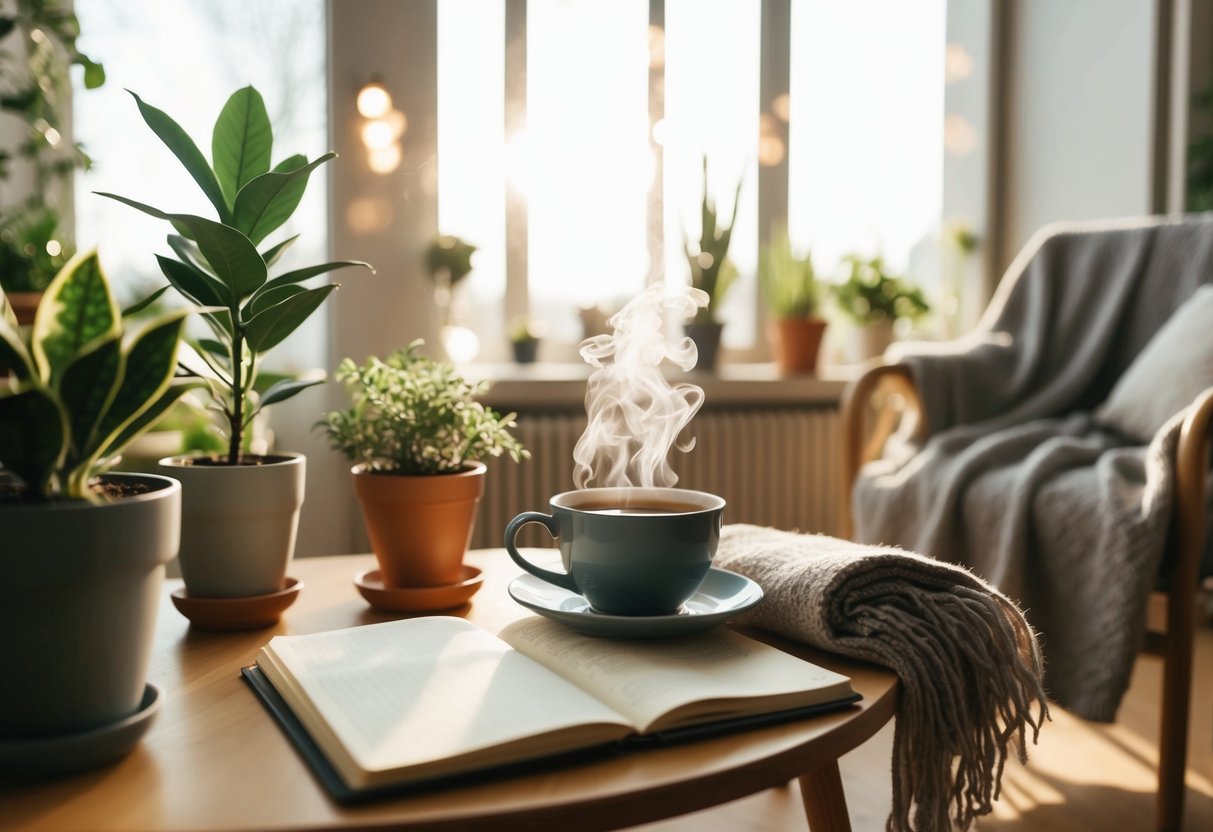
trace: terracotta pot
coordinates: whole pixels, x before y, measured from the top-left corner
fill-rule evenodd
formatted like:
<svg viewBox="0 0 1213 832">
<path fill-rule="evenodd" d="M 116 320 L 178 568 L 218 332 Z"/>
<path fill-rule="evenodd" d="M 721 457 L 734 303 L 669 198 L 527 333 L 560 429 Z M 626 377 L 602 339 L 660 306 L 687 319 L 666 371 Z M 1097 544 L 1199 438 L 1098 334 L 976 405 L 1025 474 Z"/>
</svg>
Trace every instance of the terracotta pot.
<svg viewBox="0 0 1213 832">
<path fill-rule="evenodd" d="M 116 723 L 136 713 L 143 699 L 166 565 L 177 552 L 180 530 L 181 485 L 161 476 L 111 474 L 105 480 L 144 485 L 151 490 L 101 505 L 78 501 L 0 505 L 0 664 L 5 678 L 0 687 L 0 738 L 46 736 L 84 731 Z"/>
<path fill-rule="evenodd" d="M 190 595 L 205 597 L 253 597 L 283 590 L 287 567 L 293 555 L 300 511 L 304 497 L 307 461 L 301 454 L 279 454 L 268 458 L 265 464 L 239 466 L 192 464 L 189 456 L 168 457 L 159 461 L 159 472 L 182 481 L 182 525 L 180 563 L 183 580 Z"/>
<path fill-rule="evenodd" d="M 806 373 L 816 373 L 819 351 L 823 335 L 826 328 L 826 321 L 820 318 L 782 318 L 771 323 L 772 340 L 776 362 L 780 372 L 785 374 Z"/>
<path fill-rule="evenodd" d="M 368 472 L 362 464 L 352 469 L 355 492 L 360 501 L 372 549 L 378 561 L 384 586 L 393 587 L 424 587 L 448 585 L 460 581 L 463 557 L 469 545 L 478 502 L 483 493 L 486 465 L 472 462 L 466 471 L 449 474 L 415 476 Z"/>
<path fill-rule="evenodd" d="M 5 293 L 19 323 L 24 326 L 33 324 L 37 309 L 43 295 L 41 291 L 33 292 L 17 292 Z"/>
<path fill-rule="evenodd" d="M 698 351 L 698 358 L 696 364 L 696 369 L 707 371 L 716 369 L 718 351 L 724 324 L 717 323 L 692 323 L 685 326 L 686 335 L 695 343 Z"/>
</svg>

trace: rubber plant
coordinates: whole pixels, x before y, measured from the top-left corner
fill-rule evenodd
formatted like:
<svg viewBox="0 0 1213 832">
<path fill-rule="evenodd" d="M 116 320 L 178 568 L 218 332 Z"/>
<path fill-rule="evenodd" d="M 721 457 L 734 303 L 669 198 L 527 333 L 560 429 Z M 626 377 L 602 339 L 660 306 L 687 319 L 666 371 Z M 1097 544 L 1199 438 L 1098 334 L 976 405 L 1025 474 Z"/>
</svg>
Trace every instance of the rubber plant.
<svg viewBox="0 0 1213 832">
<path fill-rule="evenodd" d="M 337 156 L 331 151 L 310 161 L 303 155 L 290 155 L 271 167 L 272 127 L 261 95 L 251 85 L 237 91 L 228 99 L 213 128 L 211 163 L 177 121 L 132 93 L 143 120 L 186 169 L 215 210 L 216 218 L 169 212 L 111 193 L 100 193 L 170 223 L 175 231 L 166 239 L 175 256 L 156 255 L 167 282 L 187 299 L 202 306 L 223 308 L 203 315 L 213 335 L 192 343 L 213 374 L 205 378 L 226 424 L 227 465 L 241 464 L 245 430 L 262 408 L 288 399 L 325 379 L 283 378 L 258 393 L 258 375 L 264 355 L 297 329 L 340 284 L 305 287 L 306 280 L 345 267 L 371 268 L 366 262 L 344 260 L 297 268 L 270 278 L 270 270 L 299 235 L 288 237 L 263 248 L 258 248 L 291 217 L 303 197 L 311 172 Z"/>
<path fill-rule="evenodd" d="M 123 314 L 117 307 L 95 251 L 80 254 L 63 267 L 46 290 L 32 326 L 23 336 L 6 297 L 0 293 L 0 365 L 9 369 L 9 381 L 0 380 L 0 464 L 21 481 L 15 493 L 21 500 L 105 500 L 103 492 L 96 487 L 96 477 L 111 466 L 125 445 L 151 426 L 196 380 L 174 379 L 178 348 L 190 309 L 173 310 L 153 319 L 127 340 L 124 325 L 143 303 Z"/>
</svg>

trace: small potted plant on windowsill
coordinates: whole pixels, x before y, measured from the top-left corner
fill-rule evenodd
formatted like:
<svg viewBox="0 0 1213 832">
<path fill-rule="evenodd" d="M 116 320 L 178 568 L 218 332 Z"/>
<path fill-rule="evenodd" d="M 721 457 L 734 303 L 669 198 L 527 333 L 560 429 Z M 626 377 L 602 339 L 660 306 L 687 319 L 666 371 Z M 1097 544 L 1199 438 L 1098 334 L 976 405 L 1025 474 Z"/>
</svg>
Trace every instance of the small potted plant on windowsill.
<svg viewBox="0 0 1213 832">
<path fill-rule="evenodd" d="M 511 326 L 508 335 L 511 346 L 514 361 L 519 364 L 532 364 L 538 359 L 538 351 L 542 336 L 542 327 L 525 316 L 515 320 Z"/>
<path fill-rule="evenodd" d="M 856 325 L 851 334 L 850 361 L 861 362 L 880 355 L 893 342 L 895 321 L 904 318 L 913 320 L 928 312 L 930 307 L 920 288 L 887 273 L 882 256 L 867 258 L 852 254 L 842 258 L 848 272 L 844 281 L 832 287 L 832 294 L 841 311 Z"/>
<path fill-rule="evenodd" d="M 799 256 L 793 249 L 786 228 L 778 232 L 760 256 L 760 278 L 763 296 L 771 314 L 771 339 L 778 368 L 784 373 L 815 373 L 822 339 L 827 323 L 819 313 L 821 289 L 809 252 Z"/>
<path fill-rule="evenodd" d="M 696 345 L 699 355 L 696 367 L 707 371 L 715 368 L 723 325 L 719 317 L 720 305 L 737 276 L 736 267 L 727 257 L 738 209 L 742 183 L 739 181 L 734 194 L 731 217 L 727 225 L 720 224 L 715 202 L 710 195 L 708 179 L 708 165 L 706 155 L 703 159 L 703 191 L 700 238 L 694 251 L 684 236 L 684 251 L 691 270 L 691 285 L 708 293 L 708 304 L 698 311 L 693 321 L 686 326 L 686 333 Z"/>
<path fill-rule="evenodd" d="M 298 236 L 289 237 L 259 251 L 258 247 L 292 215 L 302 198 L 311 172 L 336 156 L 329 152 L 309 162 L 303 155 L 288 156 L 271 169 L 272 129 L 261 95 L 251 85 L 232 94 L 214 124 L 211 164 L 184 130 L 169 115 L 133 96 L 144 121 L 185 167 L 214 208 L 218 219 L 164 211 L 119 195 L 101 194 L 173 224 L 167 243 L 177 257 L 156 256 L 168 284 L 187 299 L 218 310 L 203 315 L 212 336 L 191 343 L 202 366 L 189 369 L 206 384 L 226 432 L 226 455 L 169 457 L 161 461 L 161 471 L 180 480 L 183 487 L 183 529 L 180 561 L 188 597 L 197 598 L 247 599 L 249 611 L 260 600 L 288 591 L 286 568 L 293 554 L 298 518 L 304 495 L 306 459 L 299 453 L 247 454 L 245 432 L 261 409 L 286 400 L 323 380 L 285 378 L 262 390 L 257 386 L 264 356 L 297 329 L 337 287 L 335 283 L 306 288 L 306 280 L 348 266 L 371 267 L 359 261 L 337 261 L 295 269 L 271 278 L 268 272 Z M 248 621 L 249 626 L 263 626 L 277 619 L 277 613 Z M 186 616 L 197 619 L 179 603 Z"/>
<path fill-rule="evenodd" d="M 422 343 L 417 341 L 383 359 L 371 357 L 360 367 L 347 357 L 339 366 L 335 376 L 345 384 L 353 403 L 350 408 L 329 413 L 317 426 L 328 438 L 331 445 L 356 463 L 352 470 L 355 491 L 361 504 L 371 545 L 380 567 L 378 575 L 367 578 L 378 590 L 437 589 L 458 585 L 464 579 L 462 561 L 469 542 L 486 470 L 484 459 L 505 453 L 517 462 L 530 455 L 510 432 L 515 414 L 499 415 L 476 400 L 488 384 L 467 382 L 449 363 L 434 361 L 419 353 Z M 412 595 L 424 605 L 423 592 Z"/>
<path fill-rule="evenodd" d="M 190 380 L 174 380 L 177 352 L 188 310 L 178 310 L 153 318 L 131 336 L 94 251 L 70 260 L 47 288 L 31 328 L 22 334 L 5 296 L 0 292 L 0 361 L 10 372 L 0 377 L 0 638 L 0 664 L 7 680 L 0 687 L 0 740 L 58 743 L 55 764 L 35 754 L 27 771 L 48 773 L 112 759 L 129 750 L 147 727 L 158 705 L 158 691 L 145 682 L 165 568 L 178 551 L 181 487 L 163 476 L 106 473 L 126 445 L 142 433 L 191 386 Z"/>
</svg>

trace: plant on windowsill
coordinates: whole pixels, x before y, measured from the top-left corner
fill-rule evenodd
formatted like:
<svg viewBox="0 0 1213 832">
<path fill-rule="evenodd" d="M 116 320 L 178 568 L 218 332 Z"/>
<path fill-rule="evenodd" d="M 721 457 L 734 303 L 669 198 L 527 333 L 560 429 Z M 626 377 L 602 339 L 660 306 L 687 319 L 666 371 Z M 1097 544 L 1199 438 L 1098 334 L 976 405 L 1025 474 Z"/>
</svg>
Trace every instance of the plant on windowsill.
<svg viewBox="0 0 1213 832">
<path fill-rule="evenodd" d="M 78 168 L 87 169 L 92 162 L 79 144 L 69 146 L 64 140 L 64 114 L 70 103 L 69 67 L 81 65 L 85 89 L 95 89 L 105 84 L 104 68 L 79 51 L 76 45 L 80 23 L 70 9 L 53 0 L 16 0 L 0 18 L 0 110 L 24 122 L 24 134 L 15 151 L 0 149 L 0 180 L 9 180 L 16 156 L 31 182 L 27 195 L 14 205 L 5 205 L 0 223 L 0 284 L 21 324 L 31 324 L 42 292 L 75 252 L 70 237 L 61 227 L 59 203 L 70 189 L 71 173 Z"/>
<path fill-rule="evenodd" d="M 304 281 L 344 267 L 371 267 L 361 261 L 336 261 L 291 270 L 270 279 L 269 271 L 299 235 L 291 236 L 261 250 L 257 248 L 294 213 L 302 198 L 311 172 L 337 155 L 329 152 L 309 162 L 304 155 L 290 155 L 271 168 L 272 128 L 261 95 L 251 85 L 232 93 L 218 117 L 212 135 L 212 163 L 207 160 L 191 138 L 171 117 L 132 94 L 143 120 L 187 170 L 214 208 L 218 219 L 164 211 L 123 196 L 102 194 L 173 225 L 166 242 L 177 257 L 156 256 L 167 283 L 186 299 L 217 310 L 202 315 L 212 335 L 191 343 L 200 365 L 189 370 L 206 383 L 214 409 L 221 414 L 228 445 L 226 455 L 165 458 L 160 469 L 183 482 L 183 535 L 180 562 L 189 597 L 249 598 L 276 595 L 289 589 L 285 571 L 293 553 L 305 479 L 305 458 L 299 453 L 256 456 L 245 452 L 245 432 L 261 409 L 287 400 L 324 379 L 285 378 L 259 391 L 258 378 L 265 355 L 297 329 L 337 287 L 337 283 L 306 287 Z"/>
<path fill-rule="evenodd" d="M 856 326 L 849 357 L 853 361 L 863 361 L 881 355 L 893 339 L 895 322 L 899 319 L 915 320 L 929 311 L 930 307 L 921 289 L 901 278 L 890 275 L 881 256 L 866 258 L 851 253 L 842 259 L 848 271 L 844 281 L 832 286 L 832 294 L 840 309 Z"/>
<path fill-rule="evenodd" d="M 708 177 L 708 165 L 706 155 L 703 159 L 703 197 L 701 207 L 701 230 L 697 248 L 693 251 L 684 234 L 684 251 L 691 270 L 691 285 L 706 292 L 709 300 L 707 306 L 700 309 L 693 321 L 686 328 L 687 334 L 695 343 L 699 353 L 697 368 L 705 370 L 715 369 L 723 322 L 719 318 L 720 305 L 737 277 L 737 270 L 727 256 L 736 220 L 742 183 L 738 182 L 733 199 L 732 213 L 728 225 L 723 225 L 718 217 L 716 204 L 710 195 Z"/>
<path fill-rule="evenodd" d="M 810 253 L 798 254 L 793 250 L 787 230 L 782 228 L 760 254 L 759 278 L 762 294 L 771 315 L 770 340 L 773 346 L 777 365 L 782 373 L 815 373 L 821 341 L 826 328 L 826 321 L 820 314 L 821 284 L 816 275 Z"/>
<path fill-rule="evenodd" d="M 196 381 L 173 377 L 188 309 L 156 316 L 132 334 L 129 313 L 120 313 L 95 252 L 88 252 L 67 263 L 45 291 L 32 327 L 21 331 L 5 295 L 0 293 L 0 380 L 0 635 L 0 663 L 8 677 L 0 689 L 0 741 L 21 738 L 67 738 L 81 732 L 103 733 L 133 719 L 112 741 L 106 760 L 80 760 L 87 766 L 119 757 L 135 745 L 156 710 L 159 691 L 145 681 L 166 564 L 178 553 L 181 485 L 163 476 L 109 473 L 125 446 L 151 426 Z"/>
<path fill-rule="evenodd" d="M 466 381 L 449 363 L 432 360 L 419 352 L 423 342 L 416 341 L 384 359 L 371 357 L 360 367 L 348 358 L 340 363 L 335 378 L 344 383 L 353 403 L 348 409 L 330 412 L 317 426 L 333 447 L 355 463 L 352 472 L 355 491 L 360 501 L 372 549 L 381 568 L 373 578 L 387 588 L 445 587 L 459 583 L 486 470 L 483 460 L 505 454 L 517 462 L 530 456 L 509 430 L 515 426 L 514 414 L 500 415 L 475 400 L 487 390 L 487 383 Z"/>
<path fill-rule="evenodd" d="M 514 320 L 509 330 L 508 336 L 511 346 L 514 361 L 519 364 L 531 364 L 537 360 L 539 346 L 542 336 L 542 327 L 525 316 L 522 316 Z"/>
</svg>

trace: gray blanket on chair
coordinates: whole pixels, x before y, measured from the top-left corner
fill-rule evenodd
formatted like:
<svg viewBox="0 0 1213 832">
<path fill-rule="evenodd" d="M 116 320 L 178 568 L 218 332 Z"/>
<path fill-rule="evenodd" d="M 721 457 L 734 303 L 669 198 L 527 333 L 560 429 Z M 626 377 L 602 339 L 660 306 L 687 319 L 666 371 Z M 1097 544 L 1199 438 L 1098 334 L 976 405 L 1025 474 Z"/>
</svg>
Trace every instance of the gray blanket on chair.
<svg viewBox="0 0 1213 832">
<path fill-rule="evenodd" d="M 1145 447 L 1099 426 L 1092 413 L 1146 341 L 1199 284 L 1213 280 L 1213 219 L 1183 222 L 1152 221 L 1048 230 L 1013 263 L 976 331 L 962 341 L 941 345 L 910 345 L 889 356 L 908 367 L 921 394 L 930 437 L 923 447 L 894 448 L 862 470 L 852 495 L 857 540 L 895 545 L 967 566 L 1021 603 L 1041 635 L 1050 695 L 1083 718 L 1113 720 L 1143 638 L 1147 597 L 1157 578 L 1173 497 L 1172 462 L 1180 421 L 1172 418 Z"/>
</svg>

